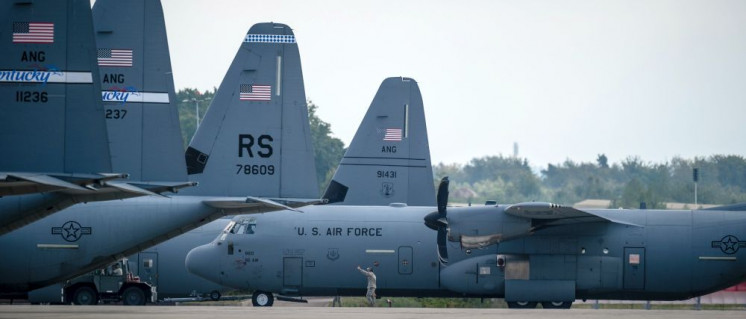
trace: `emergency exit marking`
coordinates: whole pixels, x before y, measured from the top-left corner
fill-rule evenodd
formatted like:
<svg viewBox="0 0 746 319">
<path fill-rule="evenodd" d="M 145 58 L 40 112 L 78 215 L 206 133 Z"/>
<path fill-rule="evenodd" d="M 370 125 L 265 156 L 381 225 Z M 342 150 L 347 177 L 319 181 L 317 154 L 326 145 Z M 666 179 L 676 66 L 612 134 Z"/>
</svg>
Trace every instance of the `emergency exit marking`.
<svg viewBox="0 0 746 319">
<path fill-rule="evenodd" d="M 639 265 L 640 263 L 640 255 L 638 254 L 630 254 L 629 257 L 629 264 L 632 265 Z"/>
</svg>

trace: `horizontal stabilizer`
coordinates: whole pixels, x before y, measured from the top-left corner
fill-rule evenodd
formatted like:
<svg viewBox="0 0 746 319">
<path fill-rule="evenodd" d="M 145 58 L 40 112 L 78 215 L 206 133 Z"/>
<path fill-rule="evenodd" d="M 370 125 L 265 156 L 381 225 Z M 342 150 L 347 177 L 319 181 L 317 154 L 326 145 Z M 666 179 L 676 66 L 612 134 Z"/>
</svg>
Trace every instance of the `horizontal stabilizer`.
<svg viewBox="0 0 746 319">
<path fill-rule="evenodd" d="M 181 189 L 191 187 L 198 185 L 198 183 L 190 181 L 186 182 L 141 182 L 128 182 L 128 184 L 159 194 L 166 192 L 177 193 Z"/>
<path fill-rule="evenodd" d="M 106 181 L 127 178 L 129 174 L 116 174 L 112 173 L 94 174 L 80 174 L 74 173 L 70 174 L 60 173 L 47 174 L 43 173 L 15 172 L 10 173 L 0 173 L 0 196 L 47 192 L 58 192 L 72 194 L 84 194 L 99 190 L 96 186 L 104 185 Z"/>
<path fill-rule="evenodd" d="M 633 226 L 640 226 L 627 222 L 613 219 L 573 208 L 545 202 L 529 202 L 516 204 L 509 206 L 505 209 L 505 213 L 512 216 L 530 219 L 534 220 L 537 226 L 550 226 L 575 223 L 598 222 L 606 221 Z"/>
<path fill-rule="evenodd" d="M 24 181 L 32 183 L 64 189 L 72 189 L 84 191 L 88 190 L 76 184 L 65 181 L 48 175 L 36 174 L 12 173 L 8 173 L 6 180 L 13 180 Z M 0 190 L 4 187 L 0 184 Z"/>
<path fill-rule="evenodd" d="M 262 213 L 283 210 L 288 210 L 299 211 L 294 208 L 321 203 L 322 201 L 318 199 L 273 199 L 252 197 L 250 196 L 242 200 L 235 198 L 212 199 L 203 201 L 204 204 L 211 207 L 220 209 L 229 210 L 229 214 L 249 214 Z"/>
<path fill-rule="evenodd" d="M 163 196 L 161 195 L 142 188 L 129 184 L 125 182 L 113 181 L 109 181 L 104 184 L 107 186 L 112 187 L 125 192 L 142 195 Z"/>
</svg>

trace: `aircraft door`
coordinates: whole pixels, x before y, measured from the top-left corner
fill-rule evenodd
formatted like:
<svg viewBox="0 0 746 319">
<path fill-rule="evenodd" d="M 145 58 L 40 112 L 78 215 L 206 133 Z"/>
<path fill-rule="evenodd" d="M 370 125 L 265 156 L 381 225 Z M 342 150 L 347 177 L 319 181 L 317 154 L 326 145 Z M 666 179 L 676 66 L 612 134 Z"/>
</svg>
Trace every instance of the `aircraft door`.
<svg viewBox="0 0 746 319">
<path fill-rule="evenodd" d="M 152 285 L 158 286 L 158 252 L 140 252 L 138 255 L 139 262 L 137 266 L 137 274 L 141 280 L 149 283 Z"/>
<path fill-rule="evenodd" d="M 400 246 L 398 253 L 398 264 L 399 262 L 398 270 L 399 274 L 406 275 L 412 274 L 413 248 L 409 246 Z"/>
<path fill-rule="evenodd" d="M 300 288 L 302 285 L 302 270 L 303 258 L 299 257 L 285 257 L 283 260 L 283 284 L 284 288 Z"/>
<path fill-rule="evenodd" d="M 639 247 L 625 247 L 624 252 L 624 290 L 645 290 L 645 248 Z"/>
</svg>

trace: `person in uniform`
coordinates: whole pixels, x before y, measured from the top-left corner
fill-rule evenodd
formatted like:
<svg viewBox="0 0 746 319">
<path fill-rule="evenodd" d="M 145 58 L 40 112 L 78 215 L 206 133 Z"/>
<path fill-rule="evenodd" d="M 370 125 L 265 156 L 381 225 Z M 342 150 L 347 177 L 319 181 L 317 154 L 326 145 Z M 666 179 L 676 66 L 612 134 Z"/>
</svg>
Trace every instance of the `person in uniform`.
<svg viewBox="0 0 746 319">
<path fill-rule="evenodd" d="M 362 269 L 358 264 L 357 270 L 367 277 L 367 289 L 366 298 L 368 302 L 371 307 L 375 306 L 375 300 L 376 296 L 375 292 L 376 288 L 376 276 L 373 271 L 371 267 L 367 267 L 366 269 Z"/>
</svg>

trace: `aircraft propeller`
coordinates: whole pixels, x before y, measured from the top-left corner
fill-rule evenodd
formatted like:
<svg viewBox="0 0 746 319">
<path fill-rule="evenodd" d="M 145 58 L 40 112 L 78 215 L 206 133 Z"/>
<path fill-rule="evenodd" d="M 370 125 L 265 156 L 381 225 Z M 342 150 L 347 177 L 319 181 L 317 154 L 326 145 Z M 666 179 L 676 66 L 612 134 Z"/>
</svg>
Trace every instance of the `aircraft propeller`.
<svg viewBox="0 0 746 319">
<path fill-rule="evenodd" d="M 424 219 L 426 227 L 438 231 L 437 240 L 441 262 L 447 262 L 447 251 L 446 247 L 448 231 L 447 208 L 448 196 L 449 194 L 448 190 L 449 180 L 447 176 L 441 179 L 436 196 L 437 204 L 437 211 L 426 215 Z"/>
</svg>

